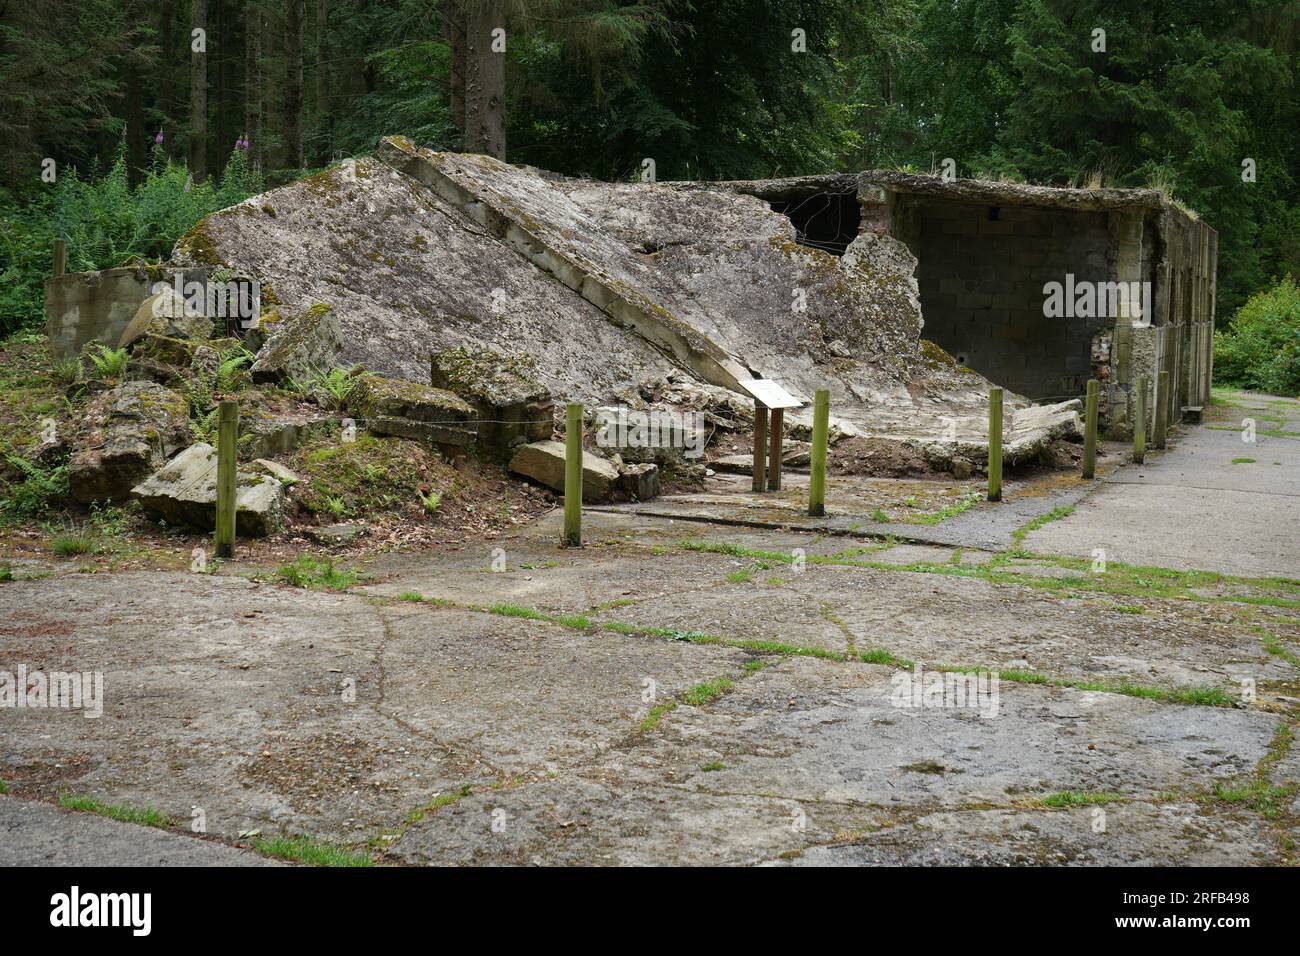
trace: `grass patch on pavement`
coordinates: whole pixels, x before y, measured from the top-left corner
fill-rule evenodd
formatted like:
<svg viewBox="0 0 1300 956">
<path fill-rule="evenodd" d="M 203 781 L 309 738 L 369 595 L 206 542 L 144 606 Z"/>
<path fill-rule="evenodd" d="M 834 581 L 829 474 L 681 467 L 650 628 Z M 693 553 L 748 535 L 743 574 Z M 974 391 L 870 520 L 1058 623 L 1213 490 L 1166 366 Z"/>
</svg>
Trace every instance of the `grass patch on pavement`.
<svg viewBox="0 0 1300 956">
<path fill-rule="evenodd" d="M 280 566 L 274 573 L 274 579 L 291 586 L 311 589 L 344 590 L 357 582 L 359 575 L 354 569 L 337 569 L 331 559 L 322 559 L 310 554 L 299 555 L 293 563 Z"/>
<path fill-rule="evenodd" d="M 330 867 L 374 867 L 374 862 L 367 854 L 303 836 L 290 837 L 258 838 L 252 841 L 253 847 L 260 853 L 280 859 L 313 866 Z"/>
<path fill-rule="evenodd" d="M 160 811 L 149 808 L 140 808 L 123 805 L 107 804 L 88 796 L 73 796 L 62 792 L 58 798 L 58 805 L 66 809 L 90 813 L 123 822 L 165 829 L 175 826 L 174 819 Z"/>
<path fill-rule="evenodd" d="M 1037 799 L 1033 802 L 1040 806 L 1055 808 L 1063 808 L 1079 806 L 1098 805 L 1116 802 L 1126 799 L 1123 795 L 1111 792 L 1100 792 L 1070 791 L 1066 790 L 1054 793 Z"/>
</svg>

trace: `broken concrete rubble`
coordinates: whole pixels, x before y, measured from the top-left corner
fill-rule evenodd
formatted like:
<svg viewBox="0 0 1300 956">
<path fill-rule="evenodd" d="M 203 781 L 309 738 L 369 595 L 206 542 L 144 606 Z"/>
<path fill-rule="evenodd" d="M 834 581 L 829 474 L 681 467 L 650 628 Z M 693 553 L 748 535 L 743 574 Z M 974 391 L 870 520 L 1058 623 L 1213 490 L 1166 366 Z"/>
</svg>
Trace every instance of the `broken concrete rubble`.
<svg viewBox="0 0 1300 956">
<path fill-rule="evenodd" d="M 450 391 L 414 382 L 377 376 L 360 376 L 348 399 L 349 408 L 364 419 L 371 433 L 409 438 L 454 448 L 464 448 L 475 440 L 474 408 Z"/>
<path fill-rule="evenodd" d="M 486 448 L 506 450 L 521 442 L 550 439 L 554 429 L 554 405 L 549 388 L 537 378 L 537 362 L 535 356 L 519 353 L 509 356 L 490 350 L 471 351 L 465 347 L 438 351 L 431 356 L 430 378 L 433 386 L 450 391 L 472 403 L 479 414 L 478 441 Z"/>
<path fill-rule="evenodd" d="M 866 212 L 884 191 L 865 174 L 841 176 L 853 207 L 830 246 L 816 248 L 798 211 L 801 182 L 608 184 L 541 174 L 484 157 L 431 153 L 394 137 L 347 176 L 330 170 L 206 218 L 174 251 L 177 266 L 218 265 L 255 277 L 273 290 L 280 313 L 299 318 L 318 303 L 331 305 L 341 333 L 321 332 L 332 364 L 360 363 L 387 376 L 423 382 L 429 357 L 444 353 L 529 358 L 530 374 L 555 400 L 642 407 L 647 391 L 712 405 L 712 424 L 728 427 L 744 419 L 747 400 L 734 389 L 739 378 L 769 377 L 805 401 L 819 388 L 829 388 L 835 416 L 864 436 L 952 448 L 935 463 L 970 459 L 961 446 L 983 444 L 988 381 L 923 339 L 915 250 Z M 1058 402 L 1013 424 L 1030 403 L 1009 393 L 1006 418 L 1027 446 L 1043 447 L 1077 418 L 1072 407 Z M 483 420 L 508 422 L 503 435 L 479 435 L 486 445 L 543 437 L 544 408 L 489 415 L 499 405 L 469 389 L 452 388 L 478 406 Z M 258 356 L 258 375 L 280 364 L 286 334 L 277 328 Z M 434 361 L 433 384 L 452 384 Z M 790 415 L 796 428 L 811 416 Z"/>
<path fill-rule="evenodd" d="M 566 448 L 562 442 L 547 440 L 520 446 L 510 461 L 509 468 L 511 472 L 531 478 L 552 489 L 563 493 L 565 482 L 565 470 Z M 585 451 L 583 457 L 583 502 L 599 502 L 607 500 L 613 487 L 620 477 L 618 469 L 611 462 Z"/>
<path fill-rule="evenodd" d="M 200 441 L 188 447 L 163 467 L 131 490 L 145 509 L 173 524 L 186 526 L 210 532 L 215 527 L 217 460 L 216 449 Z M 283 486 L 279 480 L 266 474 L 238 471 L 237 476 L 236 507 L 236 531 L 241 536 L 264 537 L 278 531 L 282 524 L 285 500 Z"/>
<path fill-rule="evenodd" d="M 328 371 L 336 365 L 342 349 L 341 327 L 339 318 L 331 306 L 321 303 L 314 303 L 302 311 L 278 322 L 260 350 L 251 369 L 254 382 L 304 383 L 312 374 Z"/>
<path fill-rule="evenodd" d="M 120 337 L 117 347 L 127 347 L 147 333 L 177 338 L 202 340 L 210 337 L 213 330 L 213 323 L 200 308 L 191 304 L 177 294 L 173 285 L 164 285 L 160 291 L 153 294 L 142 303 Z"/>
<path fill-rule="evenodd" d="M 660 493 L 660 475 L 658 465 L 648 463 L 628 463 L 618 468 L 619 473 L 618 486 L 621 491 L 634 501 L 645 501 L 658 497 Z"/>
<path fill-rule="evenodd" d="M 174 452 L 188 441 L 188 409 L 184 397 L 153 382 L 132 380 L 93 397 L 82 414 L 82 422 L 73 439 L 68 469 L 70 491 L 74 499 L 83 503 L 126 500 L 135 484 L 164 462 Z"/>
</svg>

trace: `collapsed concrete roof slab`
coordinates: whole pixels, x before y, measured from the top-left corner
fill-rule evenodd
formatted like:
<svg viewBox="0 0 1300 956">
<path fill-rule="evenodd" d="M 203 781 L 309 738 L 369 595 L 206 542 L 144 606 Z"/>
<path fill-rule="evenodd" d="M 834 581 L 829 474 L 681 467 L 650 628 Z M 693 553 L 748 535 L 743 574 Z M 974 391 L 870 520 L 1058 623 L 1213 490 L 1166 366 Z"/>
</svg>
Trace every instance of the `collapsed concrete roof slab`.
<svg viewBox="0 0 1300 956">
<path fill-rule="evenodd" d="M 392 375 L 427 382 L 429 353 L 462 346 L 535 356 L 538 375 L 557 397 L 588 402 L 636 401 L 637 384 L 684 371 L 706 386 L 737 392 L 739 379 L 771 378 L 808 402 L 817 388 L 830 388 L 834 413 L 869 434 L 940 445 L 981 444 L 988 381 L 924 341 L 913 256 L 898 239 L 864 230 L 838 256 L 800 243 L 792 220 L 761 199 L 721 184 L 612 184 L 564 178 L 478 156 L 422 151 L 401 138 L 388 138 L 372 158 L 282 187 L 210 216 L 177 244 L 175 262 L 224 267 L 267 283 L 279 308 L 291 314 L 325 302 L 340 316 L 344 359 Z M 1077 402 L 1039 408 L 1024 418 L 1031 447 L 1077 427 Z M 1009 396 L 1009 428 L 1028 402 Z"/>
</svg>

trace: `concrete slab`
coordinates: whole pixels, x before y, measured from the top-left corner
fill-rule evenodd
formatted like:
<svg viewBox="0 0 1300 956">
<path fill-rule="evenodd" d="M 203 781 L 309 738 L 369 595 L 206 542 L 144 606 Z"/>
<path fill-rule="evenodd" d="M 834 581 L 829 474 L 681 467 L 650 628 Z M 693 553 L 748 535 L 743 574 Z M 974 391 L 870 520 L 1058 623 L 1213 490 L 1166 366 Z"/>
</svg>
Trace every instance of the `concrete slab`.
<svg viewBox="0 0 1300 956">
<path fill-rule="evenodd" d="M 788 857 L 831 863 L 872 852 L 883 862 L 954 862 L 964 851 L 954 833 L 990 834 L 986 860 L 1056 861 L 1064 848 L 1079 862 L 1134 862 L 1150 858 L 1267 862 L 1277 856 L 1264 824 L 1224 817 L 1201 821 L 1197 832 L 1178 815 L 1190 812 L 1184 804 L 1151 812 L 1123 807 L 1112 827 L 1113 846 L 1091 836 L 1091 817 L 1038 812 L 1027 827 L 1017 817 L 1029 800 L 1065 789 L 1112 790 L 1148 801 L 1167 791 L 1193 791 L 1246 774 L 1266 751 L 1275 721 L 1263 715 L 1231 710 L 1174 707 L 1113 695 L 1003 684 L 999 716 L 988 719 L 952 709 L 907 710 L 891 706 L 891 670 L 802 659 L 787 661 L 740 681 L 734 691 L 703 707 L 678 706 L 636 744 L 607 754 L 597 764 L 574 775 L 466 797 L 407 828 L 388 853 L 405 863 L 510 864 L 751 864 Z M 870 832 L 917 834 L 910 847 L 897 839 L 876 850 Z M 975 803 L 998 808 L 983 821 L 963 809 Z M 1238 841 L 1216 854 L 1199 851 L 1219 837 Z M 856 844 L 833 852 L 812 849 L 827 842 Z M 944 830 L 936 821 L 974 821 Z M 977 859 L 981 848 L 964 848 Z"/>
<path fill-rule="evenodd" d="M 777 865 L 810 866 L 1132 866 L 1137 867 L 1278 865 L 1281 861 L 1277 842 L 1269 827 L 1252 815 L 1234 815 L 1191 802 L 1133 803 L 1055 810 L 977 810 L 928 814 L 914 822 L 887 828 L 849 844 L 812 847 L 795 858 L 778 861 Z"/>
<path fill-rule="evenodd" d="M 1205 608 L 1185 602 L 1154 602 L 1146 614 L 1147 602 L 1090 595 L 1048 599 L 1040 589 L 991 583 L 979 578 L 809 564 L 801 575 L 788 567 L 752 572 L 752 580 L 681 593 L 669 599 L 636 602 L 599 612 L 594 619 L 686 631 L 694 630 L 738 640 L 776 642 L 843 652 L 882 649 L 923 664 L 1028 670 L 1063 678 L 1090 681 L 1126 681 L 1167 686 L 1220 686 L 1235 694 L 1244 679 L 1254 679 L 1260 687 L 1294 681 L 1295 671 L 1284 659 L 1265 652 L 1262 636 L 1234 617 L 1232 607 Z M 671 568 L 670 557 L 658 558 Z"/>
<path fill-rule="evenodd" d="M 238 849 L 188 835 L 125 823 L 94 815 L 63 810 L 45 803 L 0 796 L 0 866 L 73 866 L 77 867 L 120 866 L 277 866 L 282 864 L 247 850 Z"/>
<path fill-rule="evenodd" d="M 1239 575 L 1300 577 L 1300 544 L 1295 529 L 1300 526 L 1300 439 L 1257 435 L 1255 444 L 1243 443 L 1238 430 L 1223 431 L 1202 424 L 1177 431 L 1165 453 L 1153 452 L 1144 466 L 1129 465 L 1110 476 L 1096 493 L 1078 502 L 1072 515 L 1029 533 L 1024 546 L 1039 552 L 1088 556 L 1096 547 L 1105 549 L 1109 560 L 1187 570 L 1198 569 Z M 1253 414 L 1239 409 L 1216 409 L 1211 422 Z"/>
<path fill-rule="evenodd" d="M 342 842 L 366 841 L 440 793 L 573 767 L 635 732 L 650 706 L 641 699 L 647 679 L 672 696 L 703 680 L 741 673 L 744 652 L 577 631 L 522 619 L 413 605 L 377 607 L 359 596 L 307 592 L 206 575 L 132 573 L 70 576 L 6 584 L 0 590 L 2 668 L 103 672 L 103 717 L 87 719 L 80 711 L 45 709 L 4 710 L 0 726 L 0 776 L 14 794 L 52 799 L 61 791 L 156 810 L 187 820 L 193 805 L 205 810 L 209 834 L 230 838 L 244 830 L 303 832 Z"/>
</svg>

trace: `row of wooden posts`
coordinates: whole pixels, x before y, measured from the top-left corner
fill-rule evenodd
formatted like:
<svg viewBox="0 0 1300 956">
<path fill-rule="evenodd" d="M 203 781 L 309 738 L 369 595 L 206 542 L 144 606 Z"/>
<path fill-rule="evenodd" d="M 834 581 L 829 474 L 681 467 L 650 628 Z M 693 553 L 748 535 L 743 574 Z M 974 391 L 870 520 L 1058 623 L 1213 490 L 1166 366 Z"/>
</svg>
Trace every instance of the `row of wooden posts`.
<svg viewBox="0 0 1300 956">
<path fill-rule="evenodd" d="M 989 453 L 987 499 L 1000 502 L 1002 494 L 1002 412 L 1003 390 L 997 386 L 989 389 L 988 436 Z M 1100 382 L 1091 378 L 1087 383 L 1085 406 L 1085 437 L 1081 476 L 1085 479 L 1095 478 L 1098 437 L 1098 410 Z M 1132 459 L 1137 464 L 1144 463 L 1147 444 L 1146 427 L 1148 380 L 1144 374 L 1138 377 L 1135 386 L 1135 400 Z M 1157 402 L 1152 439 L 1153 448 L 1166 448 L 1168 422 L 1165 413 L 1165 402 Z M 1161 370 L 1159 374 L 1159 394 L 1163 395 L 1169 384 L 1169 372 Z"/>
<path fill-rule="evenodd" d="M 583 405 L 569 402 L 566 413 L 566 434 L 565 505 L 562 541 L 566 546 L 581 546 Z M 770 437 L 768 426 L 768 410 L 760 407 L 756 408 L 754 443 L 753 490 L 780 490 L 783 419 L 782 408 L 770 409 L 771 421 Z M 829 390 L 820 389 L 815 392 L 809 490 L 807 511 L 810 516 L 819 517 L 825 515 L 825 491 L 829 437 Z"/>
<path fill-rule="evenodd" d="M 224 399 L 219 406 L 215 556 L 222 558 L 233 558 L 236 520 L 236 466 L 239 419 L 238 402 Z M 583 466 L 583 405 L 569 402 L 566 409 L 566 444 L 563 545 L 581 546 Z M 754 441 L 753 490 L 779 490 L 781 485 L 782 409 L 772 409 L 770 436 L 765 413 L 756 414 Z M 814 517 L 824 516 L 829 432 L 829 391 L 821 388 L 815 392 L 808 504 L 807 514 Z M 993 386 L 989 391 L 988 424 L 988 501 L 1002 500 L 1002 475 L 1003 389 Z M 1085 439 L 1082 478 L 1095 478 L 1098 419 L 1099 381 L 1088 380 L 1085 410 Z M 1137 379 L 1132 456 L 1135 463 L 1144 463 L 1146 444 L 1147 377 L 1141 376 Z M 1151 444 L 1157 448 L 1165 448 L 1168 423 L 1163 412 L 1165 402 L 1158 402 Z M 1168 371 L 1159 372 L 1160 395 L 1168 386 Z"/>
</svg>

